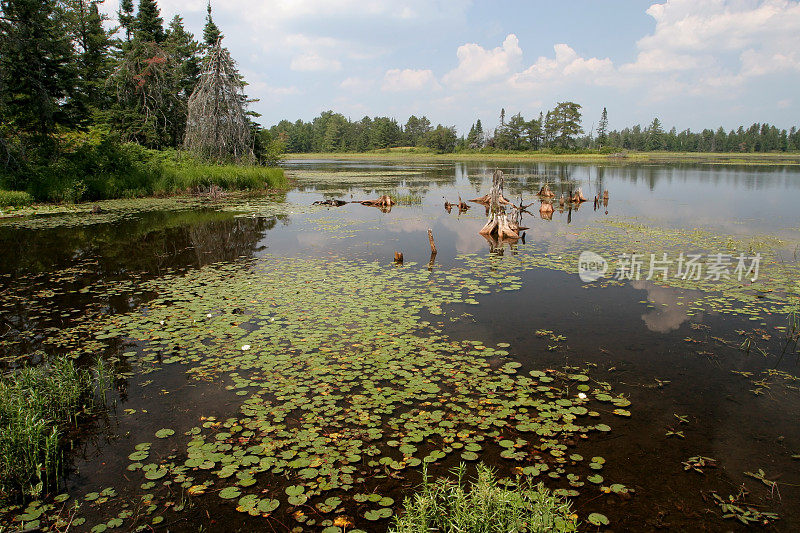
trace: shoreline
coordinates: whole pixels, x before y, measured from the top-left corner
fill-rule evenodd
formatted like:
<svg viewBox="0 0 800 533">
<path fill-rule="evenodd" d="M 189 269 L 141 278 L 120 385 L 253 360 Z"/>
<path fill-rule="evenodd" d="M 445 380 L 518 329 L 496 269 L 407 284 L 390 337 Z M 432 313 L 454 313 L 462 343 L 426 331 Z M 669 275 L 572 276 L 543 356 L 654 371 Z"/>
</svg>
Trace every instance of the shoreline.
<svg viewBox="0 0 800 533">
<path fill-rule="evenodd" d="M 467 152 L 442 154 L 420 151 L 385 150 L 368 152 L 298 153 L 285 154 L 284 161 L 324 159 L 337 160 L 388 161 L 436 161 L 440 162 L 481 161 L 534 162 L 565 163 L 605 163 L 619 165 L 634 163 L 684 163 L 734 165 L 800 165 L 800 152 L 774 153 L 711 153 L 689 152 L 628 152 L 622 156 L 615 154 L 561 154 L 530 152 L 511 153 L 507 152 L 492 153 L 476 152 Z"/>
</svg>

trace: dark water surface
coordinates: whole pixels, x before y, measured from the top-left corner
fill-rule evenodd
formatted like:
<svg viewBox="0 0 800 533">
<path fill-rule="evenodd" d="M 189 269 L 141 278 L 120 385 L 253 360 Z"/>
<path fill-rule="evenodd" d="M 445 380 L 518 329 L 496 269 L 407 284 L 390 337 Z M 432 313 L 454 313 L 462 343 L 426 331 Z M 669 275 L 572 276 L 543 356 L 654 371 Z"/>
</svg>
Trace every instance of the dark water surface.
<svg viewBox="0 0 800 533">
<path fill-rule="evenodd" d="M 525 256 L 550 253 L 552 262 L 518 272 L 520 289 L 479 296 L 479 305 L 454 304 L 430 319 L 452 338 L 511 344 L 508 359 L 522 364 L 518 372 L 591 365 L 591 376 L 631 399 L 630 417 L 613 416 L 613 430 L 577 443 L 583 457 L 604 456 L 606 483 L 621 483 L 636 492 L 629 496 L 606 495 L 587 482 L 573 506 L 583 522 L 590 511 L 608 515 L 611 530 L 727 531 L 744 528 L 733 519 L 724 520 L 710 493 L 735 496 L 744 490 L 751 506 L 781 515 L 764 529 L 796 532 L 800 527 L 800 460 L 800 390 L 797 345 L 786 342 L 786 312 L 750 316 L 735 307 L 691 309 L 708 285 L 697 289 L 647 281 L 584 284 L 577 276 L 577 265 L 558 268 L 560 252 L 591 232 L 623 229 L 624 240 L 649 244 L 640 227 L 659 228 L 669 249 L 646 249 L 652 253 L 703 250 L 714 253 L 692 231 L 758 243 L 771 241 L 771 259 L 797 273 L 800 233 L 800 168 L 791 166 L 498 164 L 494 163 L 407 163 L 297 160 L 284 165 L 296 181 L 280 214 L 202 209 L 142 212 L 106 223 L 35 226 L 0 222 L 0 310 L 5 368 L 16 366 L 32 352 L 31 362 L 69 349 L 45 342 L 61 330 L 144 307 L 156 294 L 136 288 L 143 281 L 193 271 L 210 265 L 248 261 L 269 265 L 273 257 L 366 259 L 389 266 L 395 250 L 404 253 L 404 268 L 446 270 L 460 265 L 464 254 L 499 255 L 498 261 L 513 262 Z M 198 424 L 198 417 L 235 418 L 242 400 L 226 389 L 227 380 L 193 380 L 180 363 L 143 375 L 135 362 L 120 358 L 115 408 L 107 419 L 93 421 L 78 441 L 66 489 L 78 495 L 110 486 L 133 501 L 143 492 L 127 468 L 133 444 L 154 441 L 154 431 L 172 427 L 178 437 Z M 576 209 L 556 210 L 551 221 L 540 218 L 536 201 L 524 218 L 526 244 L 491 243 L 476 233 L 486 221 L 483 207 L 473 203 L 466 213 L 444 211 L 444 201 L 466 200 L 487 194 L 495 167 L 505 172 L 505 196 L 528 204 L 546 181 L 557 196 L 579 186 L 590 200 Z M 253 518 L 235 511 L 235 505 L 210 495 L 194 498 L 194 507 L 182 513 L 165 513 L 167 530 L 290 530 L 297 525 L 284 504 L 272 519 Z M 385 193 L 402 200 L 388 212 L 358 204 L 308 210 L 311 202 L 331 198 L 362 201 Z M 765 301 L 798 305 L 798 279 L 786 275 L 783 292 L 772 290 Z M 405 479 L 381 481 L 398 503 L 420 478 L 414 472 Z M 686 471 L 682 462 L 695 455 L 715 458 L 718 466 L 701 473 Z M 480 458 L 509 476 L 514 472 L 493 447 Z M 371 523 L 350 512 L 358 527 L 368 531 L 386 529 L 388 521 Z M 112 338 L 102 350 L 104 357 L 116 357 L 124 348 Z M 158 455 L 180 454 L 185 441 L 160 446 Z M 458 463 L 456 454 L 431 467 L 439 474 Z M 426 231 L 432 230 L 439 251 L 432 263 Z M 609 190 L 609 205 L 594 209 L 593 197 Z M 749 352 L 739 348 L 745 338 L 758 339 Z M 744 474 L 762 469 L 768 483 Z M 564 337 L 554 342 L 542 329 Z M 553 488 L 566 485 L 544 477 Z"/>
</svg>

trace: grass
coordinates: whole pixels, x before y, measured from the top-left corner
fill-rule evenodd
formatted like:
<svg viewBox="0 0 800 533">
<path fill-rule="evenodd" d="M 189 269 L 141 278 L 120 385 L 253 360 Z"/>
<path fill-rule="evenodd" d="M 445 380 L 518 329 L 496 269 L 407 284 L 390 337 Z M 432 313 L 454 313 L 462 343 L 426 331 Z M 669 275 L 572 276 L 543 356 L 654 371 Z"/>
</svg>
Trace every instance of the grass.
<svg viewBox="0 0 800 533">
<path fill-rule="evenodd" d="M 528 479 L 518 480 L 515 488 L 503 488 L 499 483 L 490 467 L 480 464 L 477 468 L 477 479 L 467 487 L 464 482 L 465 467 L 463 463 L 454 471 L 458 477 L 455 481 L 442 479 L 431 483 L 425 471 L 422 488 L 413 496 L 404 500 L 404 513 L 396 519 L 390 530 L 394 533 L 426 533 L 433 531 L 448 533 L 487 533 L 575 531 L 577 527 L 576 516 L 572 514 L 569 501 L 551 494 L 542 484 L 535 485 Z"/>
<path fill-rule="evenodd" d="M 30 194 L 24 191 L 9 191 L 0 189 L 0 207 L 10 206 L 15 207 L 20 207 L 32 204 L 34 200 Z"/>
<path fill-rule="evenodd" d="M 608 162 L 616 164 L 637 163 L 680 163 L 684 162 L 712 164 L 767 165 L 800 165 L 800 152 L 775 153 L 715 153 L 693 152 L 644 152 L 624 151 L 624 158 L 613 154 L 584 151 L 577 153 L 557 153 L 546 151 L 517 151 L 473 150 L 444 154 L 437 154 L 429 150 L 418 148 L 397 148 L 361 153 L 291 153 L 285 155 L 285 159 L 334 159 L 400 161 L 479 161 L 587 163 Z"/>
<path fill-rule="evenodd" d="M 265 188 L 279 188 L 287 185 L 283 169 L 275 167 L 247 166 L 230 164 L 226 165 L 217 165 L 205 164 L 192 159 L 177 160 L 173 159 L 165 162 L 159 179 L 153 184 L 153 194 L 174 193 L 187 190 L 206 189 L 215 186 L 228 190 L 251 190 Z"/>
<path fill-rule="evenodd" d="M 77 423 L 79 416 L 99 403 L 104 403 L 111 381 L 106 367 L 102 363 L 97 370 L 97 390 L 95 390 L 95 380 L 90 372 L 76 368 L 70 359 L 60 358 L 46 365 L 22 368 L 0 379 L 0 428 L 0 491 L 4 497 L 17 498 L 36 497 L 57 484 L 63 468 L 62 451 L 63 447 L 62 436 L 65 430 Z"/>
</svg>

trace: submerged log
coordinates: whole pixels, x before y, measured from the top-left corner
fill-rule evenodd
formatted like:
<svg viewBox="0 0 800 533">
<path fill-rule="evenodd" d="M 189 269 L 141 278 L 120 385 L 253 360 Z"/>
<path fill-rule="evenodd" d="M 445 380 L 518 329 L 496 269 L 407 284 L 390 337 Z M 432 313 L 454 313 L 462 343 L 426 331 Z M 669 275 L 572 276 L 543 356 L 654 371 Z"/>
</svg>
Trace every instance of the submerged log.
<svg viewBox="0 0 800 533">
<path fill-rule="evenodd" d="M 481 197 L 469 200 L 470 202 L 479 203 L 477 204 L 487 205 L 487 206 L 491 204 L 491 198 L 489 194 L 488 194 Z M 501 194 L 498 199 L 499 203 L 503 205 L 508 205 L 512 203 L 508 200 Z"/>
<path fill-rule="evenodd" d="M 381 195 L 378 199 L 374 200 L 367 200 L 359 202 L 363 205 L 382 207 L 390 207 L 396 204 L 396 203 L 390 196 L 386 195 Z"/>
<path fill-rule="evenodd" d="M 322 205 L 338 207 L 342 206 L 348 203 L 347 201 L 338 200 L 334 199 L 327 199 L 329 200 L 321 201 L 316 201 L 311 204 L 314 205 Z"/>
</svg>

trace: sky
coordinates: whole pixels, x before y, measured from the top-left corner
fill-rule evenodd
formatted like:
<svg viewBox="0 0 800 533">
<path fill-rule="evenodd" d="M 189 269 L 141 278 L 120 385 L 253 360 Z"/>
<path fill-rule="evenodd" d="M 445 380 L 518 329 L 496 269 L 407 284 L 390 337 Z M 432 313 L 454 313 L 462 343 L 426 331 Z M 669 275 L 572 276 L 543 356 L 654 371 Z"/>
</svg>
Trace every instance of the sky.
<svg viewBox="0 0 800 533">
<path fill-rule="evenodd" d="M 595 128 L 603 108 L 607 108 L 610 129 L 649 123 L 657 116 L 667 129 L 731 128 L 766 121 L 783 128 L 800 125 L 800 0 L 668 0 L 662 3 L 636 0 L 511 1 L 425 0 L 213 0 L 213 17 L 248 84 L 247 95 L 260 100 L 250 107 L 262 115 L 259 122 L 268 127 L 283 119 L 307 121 L 329 109 L 356 120 L 364 116 L 392 116 L 403 124 L 409 115 L 426 116 L 433 122 L 455 127 L 463 135 L 478 118 L 486 129 L 498 125 L 501 107 L 508 117 L 519 112 L 528 120 L 566 100 L 582 104 L 584 130 Z M 206 0 L 159 0 L 165 22 L 180 13 L 188 30 L 201 38 L 206 12 Z M 106 0 L 103 10 L 116 19 L 117 0 Z"/>
</svg>

